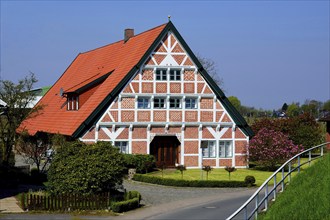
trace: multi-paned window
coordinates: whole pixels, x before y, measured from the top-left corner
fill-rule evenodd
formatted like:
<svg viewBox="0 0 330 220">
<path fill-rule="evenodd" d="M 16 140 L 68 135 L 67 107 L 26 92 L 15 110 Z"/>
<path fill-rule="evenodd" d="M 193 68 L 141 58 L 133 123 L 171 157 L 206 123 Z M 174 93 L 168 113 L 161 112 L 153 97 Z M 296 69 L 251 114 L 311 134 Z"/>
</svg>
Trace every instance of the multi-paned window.
<svg viewBox="0 0 330 220">
<path fill-rule="evenodd" d="M 142 98 L 138 98 L 138 108 L 141 109 L 145 109 L 150 108 L 150 98 L 146 98 L 140 97 Z"/>
<path fill-rule="evenodd" d="M 202 156 L 205 158 L 215 158 L 216 156 L 216 142 L 214 141 L 201 141 L 202 152 Z"/>
<path fill-rule="evenodd" d="M 75 94 L 68 94 L 67 97 L 67 110 L 74 111 L 74 110 L 78 110 L 79 108 L 79 96 Z"/>
<path fill-rule="evenodd" d="M 176 109 L 181 108 L 181 98 L 170 98 L 170 108 L 172 108 Z"/>
<path fill-rule="evenodd" d="M 119 148 L 119 150 L 122 154 L 123 153 L 127 154 L 128 152 L 128 142 L 126 141 L 117 141 L 115 142 L 114 143 L 115 147 Z"/>
<path fill-rule="evenodd" d="M 164 103 L 166 103 L 166 99 L 164 98 L 154 98 L 154 108 L 161 109 L 166 108 L 166 104 Z"/>
<path fill-rule="evenodd" d="M 197 99 L 195 98 L 186 98 L 185 101 L 185 108 L 188 109 L 196 109 L 197 107 Z"/>
<path fill-rule="evenodd" d="M 171 69 L 170 72 L 170 80 L 173 81 L 180 81 L 181 79 L 181 71 L 178 69 Z"/>
<path fill-rule="evenodd" d="M 232 149 L 232 141 L 219 141 L 219 157 L 225 158 L 229 158 L 232 157 L 233 154 Z"/>
<path fill-rule="evenodd" d="M 167 70 L 165 69 L 157 69 L 156 72 L 156 79 L 157 81 L 164 80 L 162 81 L 167 80 Z"/>
</svg>

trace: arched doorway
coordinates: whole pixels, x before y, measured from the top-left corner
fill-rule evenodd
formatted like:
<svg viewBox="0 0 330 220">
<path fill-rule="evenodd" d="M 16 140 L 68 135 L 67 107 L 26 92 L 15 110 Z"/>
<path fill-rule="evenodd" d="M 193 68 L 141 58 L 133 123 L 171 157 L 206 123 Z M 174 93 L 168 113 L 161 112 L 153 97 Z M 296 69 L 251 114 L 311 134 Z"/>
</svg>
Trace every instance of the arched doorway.
<svg viewBox="0 0 330 220">
<path fill-rule="evenodd" d="M 155 156 L 156 160 L 156 165 L 159 167 L 163 166 L 168 167 L 174 167 L 177 162 L 178 164 L 178 147 L 180 143 L 176 136 L 156 136 L 153 140 L 150 145 L 150 154 Z"/>
</svg>

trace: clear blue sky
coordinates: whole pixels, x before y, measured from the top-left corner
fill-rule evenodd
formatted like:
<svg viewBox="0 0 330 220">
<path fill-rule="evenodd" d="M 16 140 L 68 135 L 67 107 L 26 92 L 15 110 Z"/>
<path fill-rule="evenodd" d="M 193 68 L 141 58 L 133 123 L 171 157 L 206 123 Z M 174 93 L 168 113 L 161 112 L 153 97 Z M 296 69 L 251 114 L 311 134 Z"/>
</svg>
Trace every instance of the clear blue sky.
<svg viewBox="0 0 330 220">
<path fill-rule="evenodd" d="M 5 1 L 1 0 L 1 79 L 17 81 L 31 72 L 35 73 L 39 81 L 37 87 L 52 85 L 63 73 L 79 52 L 87 51 L 123 39 L 123 29 L 129 27 L 135 29 L 136 34 L 167 22 L 167 16 L 172 15 L 171 20 L 193 51 L 216 62 L 219 75 L 224 81 L 224 88 L 227 96 L 237 96 L 244 105 L 267 109 L 280 109 L 284 102 L 304 102 L 307 98 L 322 101 L 330 100 L 329 45 L 329 1 L 173 1 Z"/>
</svg>

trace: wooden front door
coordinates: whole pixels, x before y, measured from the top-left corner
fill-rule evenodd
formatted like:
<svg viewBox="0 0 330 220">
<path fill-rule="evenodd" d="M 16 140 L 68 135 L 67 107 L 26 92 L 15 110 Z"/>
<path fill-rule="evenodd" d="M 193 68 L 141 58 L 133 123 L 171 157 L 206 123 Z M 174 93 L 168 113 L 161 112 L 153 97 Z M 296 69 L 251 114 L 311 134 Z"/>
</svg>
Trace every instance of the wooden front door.
<svg viewBox="0 0 330 220">
<path fill-rule="evenodd" d="M 156 136 L 153 140 L 150 145 L 150 154 L 155 156 L 156 160 L 156 164 L 158 168 L 163 166 L 168 167 L 174 167 L 176 162 L 177 164 L 178 162 L 178 147 L 180 144 L 176 136 Z"/>
</svg>

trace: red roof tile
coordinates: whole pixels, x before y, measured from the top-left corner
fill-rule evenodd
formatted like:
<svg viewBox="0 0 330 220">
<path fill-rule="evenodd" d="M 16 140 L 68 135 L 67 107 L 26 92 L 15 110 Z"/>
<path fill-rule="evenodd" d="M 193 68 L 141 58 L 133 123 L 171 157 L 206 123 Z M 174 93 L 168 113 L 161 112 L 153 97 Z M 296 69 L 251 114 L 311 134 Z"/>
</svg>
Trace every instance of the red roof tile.
<svg viewBox="0 0 330 220">
<path fill-rule="evenodd" d="M 79 54 L 63 74 L 37 105 L 43 106 L 42 110 L 35 116 L 27 119 L 19 126 L 18 131 L 25 129 L 33 136 L 36 132 L 58 133 L 71 136 L 76 131 L 101 103 L 123 79 L 127 74 L 142 58 L 162 31 L 167 26 L 165 24 L 134 36 L 125 43 L 123 40 L 83 53 Z M 67 111 L 66 98 L 60 96 L 61 87 L 66 92 L 73 92 L 82 87 L 103 76 L 113 71 L 98 87 L 92 96 L 82 105 L 78 111 Z"/>
</svg>

